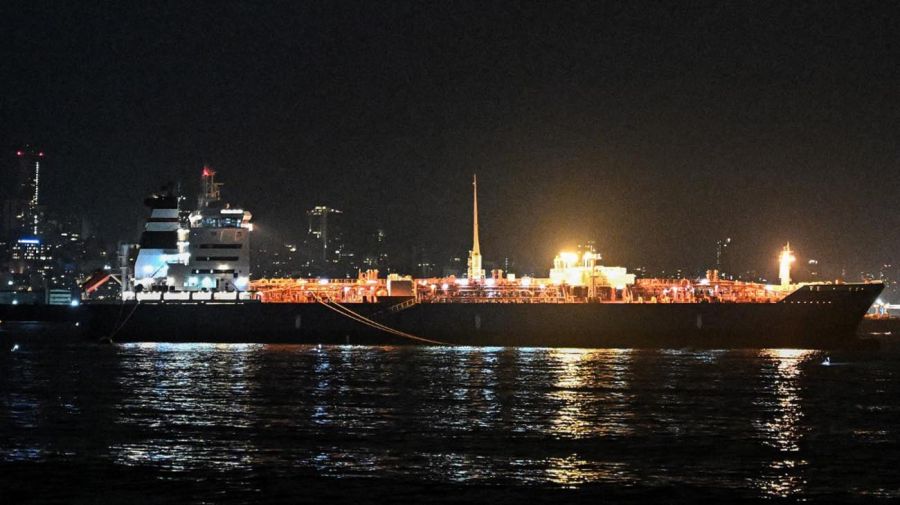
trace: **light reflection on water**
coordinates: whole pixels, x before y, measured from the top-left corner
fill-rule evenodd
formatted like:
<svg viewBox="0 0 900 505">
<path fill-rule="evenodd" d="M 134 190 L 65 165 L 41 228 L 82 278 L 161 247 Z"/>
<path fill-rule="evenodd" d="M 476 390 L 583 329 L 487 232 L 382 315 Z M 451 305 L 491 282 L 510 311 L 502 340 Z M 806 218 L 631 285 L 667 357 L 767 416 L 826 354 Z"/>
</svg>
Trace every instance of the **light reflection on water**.
<svg viewBox="0 0 900 505">
<path fill-rule="evenodd" d="M 753 424 L 761 433 L 763 443 L 777 450 L 776 455 L 758 480 L 758 485 L 765 494 L 781 497 L 787 497 L 801 494 L 806 483 L 803 471 L 808 462 L 799 456 L 804 429 L 803 422 L 804 415 L 801 396 L 802 390 L 800 379 L 803 364 L 816 354 L 812 351 L 791 349 L 767 349 L 760 352 L 764 369 L 763 375 L 767 380 L 762 389 L 764 393 L 757 402 L 764 407 L 764 416 L 756 419 Z"/>
<path fill-rule="evenodd" d="M 588 461 L 573 455 L 565 458 L 554 457 L 547 460 L 547 477 L 551 482 L 568 487 L 594 483 L 610 483 L 620 485 L 632 485 L 640 480 L 632 469 L 625 463 L 620 462 Z"/>
<path fill-rule="evenodd" d="M 118 405 L 118 416 L 113 422 L 131 432 L 138 432 L 149 438 L 138 442 L 114 444 L 109 447 L 113 461 L 128 465 L 152 464 L 167 470 L 180 471 L 212 464 L 220 470 L 248 466 L 252 461 L 253 445 L 237 436 L 222 440 L 219 432 L 224 428 L 229 436 L 253 428 L 253 412 L 255 363 L 250 357 L 263 348 L 259 345 L 243 344 L 234 345 L 216 344 L 124 344 L 121 363 L 128 372 L 116 377 L 119 388 L 124 394 Z M 171 439 L 172 433 L 181 433 L 181 439 Z"/>
<path fill-rule="evenodd" d="M 633 413 L 629 407 L 628 378 L 629 358 L 631 351 L 616 349 L 601 350 L 561 349 L 551 351 L 549 356 L 557 362 L 554 368 L 557 373 L 554 388 L 547 394 L 549 402 L 556 406 L 551 433 L 563 436 L 577 438 L 600 436 L 626 436 L 632 431 L 628 421 Z"/>
<path fill-rule="evenodd" d="M 108 348 L 76 347 L 2 357 L 2 408 L 0 462 L 58 459 L 103 458 L 125 467 L 150 468 L 176 475 L 192 472 L 252 472 L 263 466 L 279 472 L 303 471 L 330 477 L 412 478 L 448 482 L 525 483 L 567 487 L 607 484 L 634 486 L 686 485 L 750 490 L 754 496 L 795 497 L 829 488 L 843 469 L 830 457 L 832 446 L 808 441 L 810 433 L 878 433 L 839 439 L 857 452 L 898 442 L 896 413 L 884 399 L 898 393 L 896 381 L 879 380 L 896 373 L 894 363 L 875 362 L 855 369 L 868 377 L 853 383 L 861 406 L 856 417 L 835 419 L 822 411 L 834 389 L 844 387 L 851 369 L 816 367 L 822 353 L 792 350 L 726 351 L 582 349 L 302 346 L 181 344 L 132 344 Z M 898 486 L 895 478 L 875 472 L 854 486 L 860 496 Z M 875 414 L 889 420 L 875 428 L 860 421 Z"/>
</svg>

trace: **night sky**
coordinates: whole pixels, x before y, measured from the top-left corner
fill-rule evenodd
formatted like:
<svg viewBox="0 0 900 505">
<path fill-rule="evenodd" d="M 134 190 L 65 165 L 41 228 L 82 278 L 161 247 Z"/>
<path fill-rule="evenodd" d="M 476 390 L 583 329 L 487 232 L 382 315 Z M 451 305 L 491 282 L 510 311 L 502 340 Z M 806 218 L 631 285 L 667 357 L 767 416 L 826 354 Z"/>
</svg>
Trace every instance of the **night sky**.
<svg viewBox="0 0 900 505">
<path fill-rule="evenodd" d="M 900 259 L 900 21 L 885 2 L 623 2 L 617 6 L 604 2 L 208 2 L 3 2 L 0 8 L 0 144 L 8 150 L 3 168 L 13 166 L 17 143 L 38 144 L 48 155 L 43 179 L 47 205 L 88 215 L 110 240 L 134 239 L 146 194 L 174 179 L 195 190 L 203 163 L 218 169 L 226 198 L 252 210 L 262 239 L 296 241 L 305 230 L 305 209 L 324 203 L 344 210 L 362 233 L 380 225 L 396 245 L 429 247 L 436 262 L 470 248 L 471 175 L 479 174 L 482 251 L 488 261 L 510 256 L 522 264 L 548 268 L 554 252 L 593 237 L 609 264 L 699 267 L 713 263 L 716 239 L 733 236 L 737 258 L 746 269 L 774 270 L 777 249 L 789 239 L 801 258 L 858 271 Z"/>
</svg>

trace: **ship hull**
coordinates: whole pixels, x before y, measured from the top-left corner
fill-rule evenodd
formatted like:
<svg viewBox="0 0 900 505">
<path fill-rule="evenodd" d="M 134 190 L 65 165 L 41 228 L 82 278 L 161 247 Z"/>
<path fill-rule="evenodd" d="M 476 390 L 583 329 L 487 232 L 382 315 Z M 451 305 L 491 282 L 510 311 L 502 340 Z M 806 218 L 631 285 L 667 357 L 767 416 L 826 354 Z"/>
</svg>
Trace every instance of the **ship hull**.
<svg viewBox="0 0 900 505">
<path fill-rule="evenodd" d="M 234 304 L 90 304 L 75 308 L 58 308 L 57 318 L 77 322 L 87 339 L 123 342 L 222 342 L 379 345 L 396 345 L 432 343 L 467 346 L 587 347 L 637 347 L 761 348 L 765 347 L 832 348 L 855 345 L 857 328 L 863 316 L 883 287 L 877 284 L 845 285 L 824 291 L 801 288 L 779 303 L 683 303 L 653 304 L 597 303 L 522 304 L 516 303 L 423 303 L 400 307 L 386 303 L 328 305 L 311 303 L 289 304 L 238 303 Z"/>
</svg>

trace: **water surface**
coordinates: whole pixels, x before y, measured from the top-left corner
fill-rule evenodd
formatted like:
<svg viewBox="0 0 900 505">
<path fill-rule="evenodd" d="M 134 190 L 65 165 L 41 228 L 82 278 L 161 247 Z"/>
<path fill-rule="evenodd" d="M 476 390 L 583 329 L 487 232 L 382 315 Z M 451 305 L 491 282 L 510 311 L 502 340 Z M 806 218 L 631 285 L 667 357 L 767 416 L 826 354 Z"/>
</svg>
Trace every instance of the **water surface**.
<svg viewBox="0 0 900 505">
<path fill-rule="evenodd" d="M 354 501 L 556 501 L 568 498 L 601 498 L 606 502 L 728 500 L 888 499 L 900 497 L 900 381 L 900 356 L 893 353 L 831 354 L 832 366 L 822 366 L 825 352 L 785 349 L 732 351 L 406 347 L 340 347 L 184 344 L 87 345 L 43 339 L 24 340 L 16 352 L 0 348 L 0 492 L 21 502 L 93 503 L 100 498 L 137 503 L 349 500 Z"/>
</svg>

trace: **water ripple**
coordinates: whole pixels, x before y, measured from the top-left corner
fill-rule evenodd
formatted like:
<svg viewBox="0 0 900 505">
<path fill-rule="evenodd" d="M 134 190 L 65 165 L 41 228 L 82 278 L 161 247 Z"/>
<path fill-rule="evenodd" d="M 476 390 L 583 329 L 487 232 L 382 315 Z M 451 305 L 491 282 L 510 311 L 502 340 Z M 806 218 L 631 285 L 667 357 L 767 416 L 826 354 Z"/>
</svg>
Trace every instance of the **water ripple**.
<svg viewBox="0 0 900 505">
<path fill-rule="evenodd" d="M 862 359 L 844 367 L 821 367 L 822 353 L 799 350 L 725 351 L 486 348 L 140 344 L 105 347 L 47 344 L 0 357 L 0 463 L 74 462 L 73 472 L 90 471 L 93 464 L 160 472 L 175 478 L 203 472 L 227 476 L 230 488 L 246 488 L 262 468 L 277 468 L 277 472 L 338 478 L 414 479 L 440 483 L 524 484 L 575 489 L 599 485 L 658 487 L 679 486 L 730 490 L 749 497 L 895 496 L 900 482 L 887 462 L 898 463 L 897 371 L 897 359 Z"/>
</svg>

